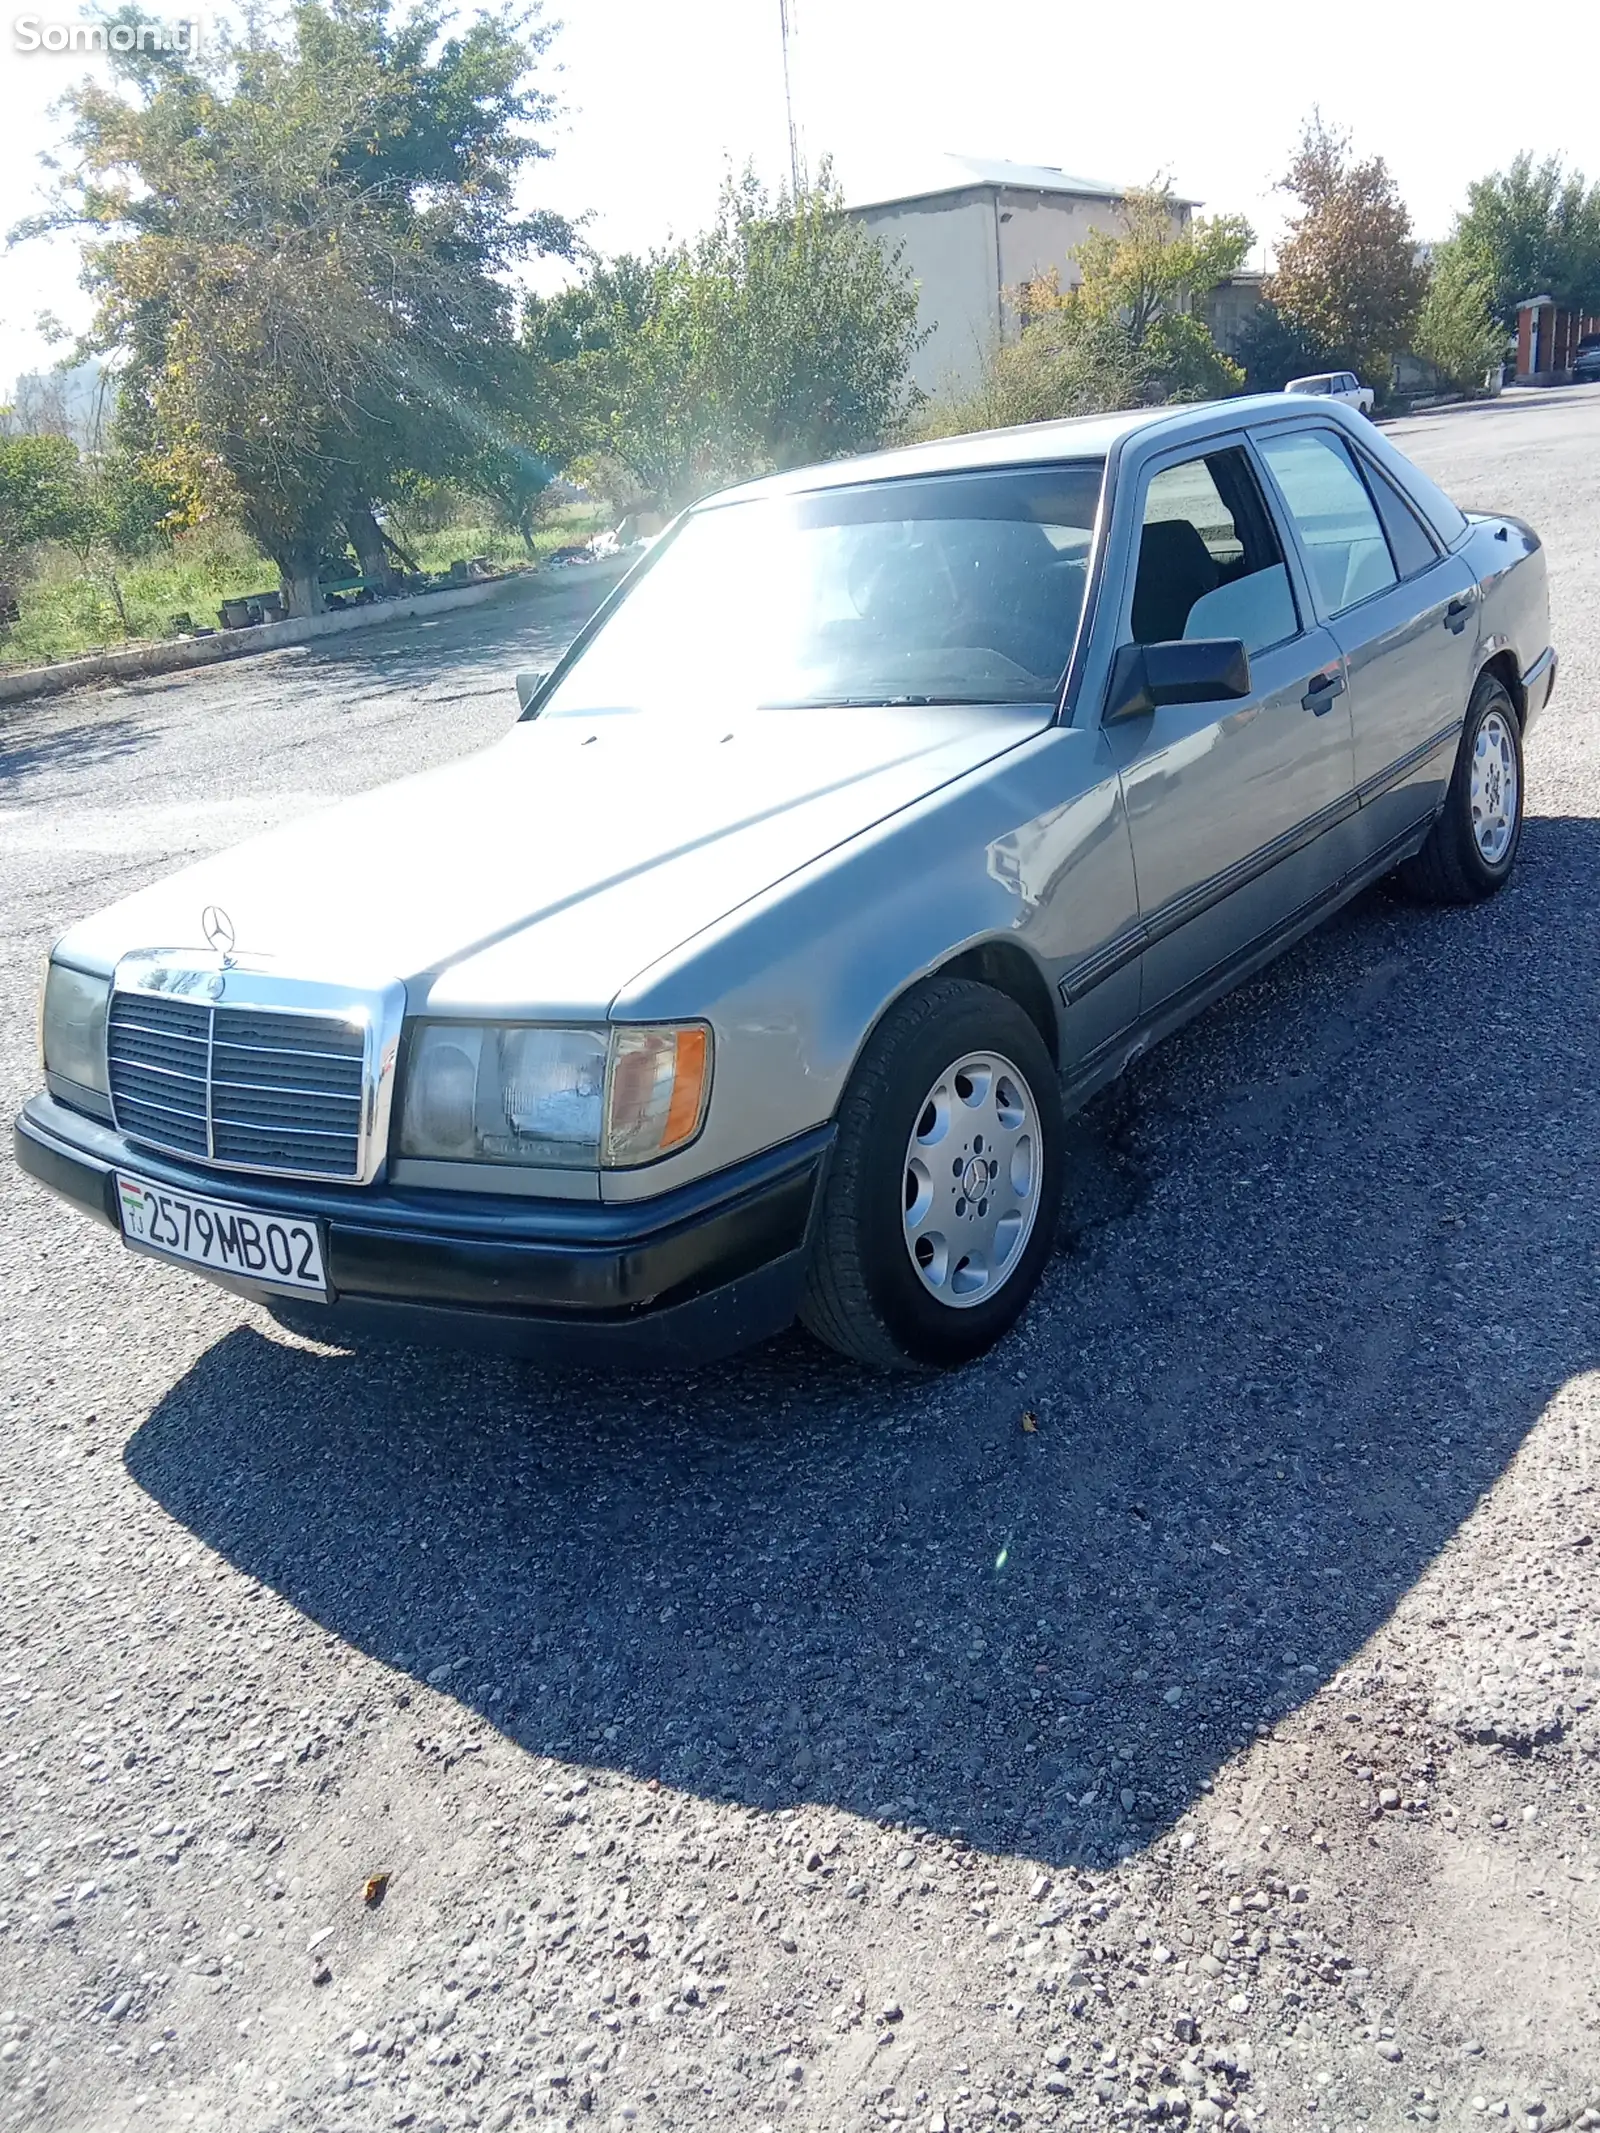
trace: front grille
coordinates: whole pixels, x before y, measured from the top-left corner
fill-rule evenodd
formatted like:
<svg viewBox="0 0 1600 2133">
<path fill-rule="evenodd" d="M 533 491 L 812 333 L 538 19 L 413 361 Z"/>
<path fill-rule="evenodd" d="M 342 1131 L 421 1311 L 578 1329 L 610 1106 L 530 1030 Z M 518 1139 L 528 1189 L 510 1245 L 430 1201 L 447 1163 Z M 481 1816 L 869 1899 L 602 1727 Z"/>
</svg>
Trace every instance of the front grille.
<svg viewBox="0 0 1600 2133">
<path fill-rule="evenodd" d="M 109 1083 L 115 1122 L 129 1140 L 225 1166 L 346 1178 L 358 1176 L 365 1079 L 365 1038 L 363 1024 L 337 1017 L 195 1003 L 152 992 L 114 992 L 108 1024 Z"/>
</svg>

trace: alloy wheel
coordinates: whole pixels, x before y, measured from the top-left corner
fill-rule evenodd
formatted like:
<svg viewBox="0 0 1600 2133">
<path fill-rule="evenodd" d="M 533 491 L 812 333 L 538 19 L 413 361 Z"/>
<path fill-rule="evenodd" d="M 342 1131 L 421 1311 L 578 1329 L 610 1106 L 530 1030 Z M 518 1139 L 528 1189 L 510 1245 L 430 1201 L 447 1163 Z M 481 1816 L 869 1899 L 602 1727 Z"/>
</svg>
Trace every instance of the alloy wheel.
<svg viewBox="0 0 1600 2133">
<path fill-rule="evenodd" d="M 1486 864 L 1496 867 L 1505 857 L 1515 833 L 1518 814 L 1518 765 L 1515 740 L 1504 714 L 1494 709 L 1481 722 L 1474 742 L 1469 796 L 1473 834 L 1479 854 Z"/>
<path fill-rule="evenodd" d="M 1043 1162 L 1038 1111 L 1027 1083 L 1012 1063 L 999 1054 L 979 1052 L 959 1059 L 940 1075 L 924 1098 L 907 1144 L 903 1180 L 903 1231 L 908 1254 L 923 1288 L 953 1310 L 970 1308 L 996 1295 L 1020 1264 L 1038 1212 Z"/>
</svg>

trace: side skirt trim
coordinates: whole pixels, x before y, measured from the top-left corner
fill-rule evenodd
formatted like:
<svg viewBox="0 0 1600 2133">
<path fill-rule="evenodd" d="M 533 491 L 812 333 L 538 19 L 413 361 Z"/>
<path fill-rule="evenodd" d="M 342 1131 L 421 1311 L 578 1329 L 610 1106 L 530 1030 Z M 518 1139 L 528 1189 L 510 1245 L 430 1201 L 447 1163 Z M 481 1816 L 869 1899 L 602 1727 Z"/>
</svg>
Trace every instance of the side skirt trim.
<svg viewBox="0 0 1600 2133">
<path fill-rule="evenodd" d="M 1286 920 L 1266 931 L 1163 1001 L 1153 1015 L 1141 1018 L 1095 1048 L 1064 1082 L 1064 1092 L 1070 1104 L 1080 1103 L 1119 1074 L 1140 1053 L 1193 1018 L 1204 1007 L 1270 961 L 1323 918 L 1414 854 L 1425 838 L 1429 823 L 1416 823 L 1389 840 L 1381 850 L 1296 909 Z"/>
<path fill-rule="evenodd" d="M 1371 776 L 1356 790 L 1360 805 L 1366 805 L 1398 784 L 1447 745 L 1457 743 L 1465 722 L 1461 719 L 1456 719 L 1402 757 Z"/>
<path fill-rule="evenodd" d="M 1306 846 L 1357 811 L 1357 797 L 1353 792 L 1305 819 L 1266 844 L 1174 898 L 1110 941 L 1059 979 L 1059 991 L 1070 1006 L 1141 953 L 1148 946 L 1163 939 Z"/>
</svg>

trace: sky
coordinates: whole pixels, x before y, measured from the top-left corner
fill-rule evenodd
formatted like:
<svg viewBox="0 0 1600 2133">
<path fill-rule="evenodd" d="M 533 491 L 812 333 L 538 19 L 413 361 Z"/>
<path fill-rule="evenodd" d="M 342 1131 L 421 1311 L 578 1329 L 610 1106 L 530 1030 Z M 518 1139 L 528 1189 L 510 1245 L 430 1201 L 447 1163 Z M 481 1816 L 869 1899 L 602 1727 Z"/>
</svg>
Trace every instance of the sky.
<svg viewBox="0 0 1600 2133">
<path fill-rule="evenodd" d="M 1175 0 L 1066 6 L 1059 0 L 1010 0 L 1000 9 L 946 0 L 791 0 L 793 101 L 808 166 L 829 154 L 847 197 L 882 197 L 943 151 L 1057 165 L 1074 174 L 1128 185 L 1164 173 L 1208 212 L 1242 211 L 1270 247 L 1287 206 L 1275 187 L 1310 108 L 1351 132 L 1358 150 L 1386 156 L 1424 239 L 1445 236 L 1470 178 L 1502 165 L 1520 148 L 1559 153 L 1600 179 L 1600 107 L 1591 66 L 1566 42 L 1561 22 L 1582 19 L 1574 0 L 1527 28 L 1501 0 L 1456 0 L 1446 22 L 1430 9 L 1373 7 L 1370 0 L 1234 0 L 1230 7 Z M 777 0 L 559 0 L 549 11 L 562 25 L 546 60 L 547 80 L 564 105 L 529 197 L 577 217 L 600 250 L 643 249 L 708 220 L 725 167 L 750 160 L 774 183 L 788 171 Z M 85 57 L 16 50 L 16 19 L 74 20 L 77 0 L 0 0 L 0 231 L 36 207 L 40 156 L 61 140 L 52 104 L 85 70 Z M 88 320 L 71 243 L 56 238 L 0 252 L 0 393 L 15 375 L 55 360 L 34 322 L 46 309 L 76 330 Z M 206 10 L 152 0 L 158 18 Z"/>
</svg>

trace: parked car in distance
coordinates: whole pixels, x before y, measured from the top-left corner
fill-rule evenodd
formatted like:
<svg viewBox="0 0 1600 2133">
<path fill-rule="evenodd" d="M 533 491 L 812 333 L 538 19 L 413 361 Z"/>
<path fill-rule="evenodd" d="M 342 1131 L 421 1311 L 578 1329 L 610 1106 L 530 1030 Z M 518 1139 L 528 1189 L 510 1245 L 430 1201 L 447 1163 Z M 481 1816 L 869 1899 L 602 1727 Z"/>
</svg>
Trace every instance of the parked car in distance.
<svg viewBox="0 0 1600 2133">
<path fill-rule="evenodd" d="M 1489 898 L 1511 877 L 1522 829 L 1524 736 L 1553 691 L 1545 558 L 1519 520 L 1465 515 L 1383 437 L 1337 401 L 1271 395 L 965 436 L 758 481 L 689 510 L 621 583 L 496 745 L 204 860 L 72 927 L 50 958 L 41 1014 L 44 1081 L 15 1126 L 21 1165 L 142 1251 L 186 1264 L 321 1338 L 468 1339 L 545 1354 L 700 1359 L 802 1321 L 844 1354 L 880 1368 L 952 1365 L 986 1350 L 1022 1312 L 1054 1248 L 1071 1109 L 1380 875 L 1446 904 Z"/>
<path fill-rule="evenodd" d="M 1600 382 L 1600 334 L 1590 334 L 1581 337 L 1574 352 L 1571 375 L 1572 382 L 1580 384 Z"/>
<path fill-rule="evenodd" d="M 1283 389 L 1288 394 L 1333 399 L 1370 417 L 1373 413 L 1375 398 L 1373 389 L 1361 385 L 1355 373 L 1343 371 L 1315 375 L 1290 380 Z"/>
</svg>

